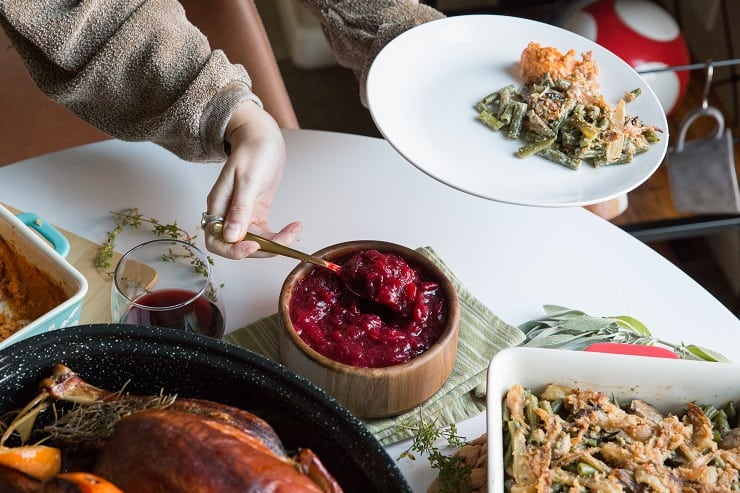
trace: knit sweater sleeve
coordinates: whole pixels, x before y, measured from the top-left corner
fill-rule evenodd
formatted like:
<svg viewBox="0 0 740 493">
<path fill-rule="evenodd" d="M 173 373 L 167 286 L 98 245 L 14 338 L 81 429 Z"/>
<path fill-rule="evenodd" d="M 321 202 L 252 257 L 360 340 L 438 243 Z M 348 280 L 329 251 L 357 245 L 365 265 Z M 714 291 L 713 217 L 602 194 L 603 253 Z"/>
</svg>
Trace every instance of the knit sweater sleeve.
<svg viewBox="0 0 740 493">
<path fill-rule="evenodd" d="M 427 5 L 421 4 L 416 0 L 297 0 L 319 20 L 325 35 L 340 65 L 352 69 L 360 83 L 360 95 L 362 102 L 366 105 L 365 84 L 369 70 L 376 56 L 388 42 L 405 31 L 418 25 L 446 17 L 443 13 Z"/>
<path fill-rule="evenodd" d="M 251 80 L 241 65 L 231 64 L 221 50 L 212 51 L 206 37 L 186 19 L 184 8 L 175 0 L 0 0 L 0 21 L 39 88 L 51 98 L 68 108 L 86 121 L 112 136 L 125 140 L 149 140 L 159 144 L 185 159 L 193 161 L 218 161 L 224 159 L 223 140 L 225 128 L 233 111 L 246 99 L 261 103 L 251 90 Z"/>
</svg>

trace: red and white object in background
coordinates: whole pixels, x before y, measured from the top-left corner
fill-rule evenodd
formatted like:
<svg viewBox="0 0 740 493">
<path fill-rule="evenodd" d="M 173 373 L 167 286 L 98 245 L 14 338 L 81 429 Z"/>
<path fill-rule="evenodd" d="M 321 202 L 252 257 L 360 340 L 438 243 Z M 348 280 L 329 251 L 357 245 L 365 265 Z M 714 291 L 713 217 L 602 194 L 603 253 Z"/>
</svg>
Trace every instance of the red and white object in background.
<svg viewBox="0 0 740 493">
<path fill-rule="evenodd" d="M 677 22 L 668 12 L 654 2 L 646 0 L 597 0 L 576 11 L 562 21 L 562 27 L 585 37 L 608 49 L 627 62 L 637 71 L 690 64 L 690 57 L 687 45 Z M 667 114 L 674 109 L 685 93 L 689 79 L 689 71 L 665 71 L 641 75 L 647 84 L 652 88 Z"/>
<path fill-rule="evenodd" d="M 667 358 L 672 359 L 679 359 L 678 355 L 669 349 L 661 347 L 636 344 L 620 343 L 603 342 L 593 344 L 587 347 L 584 351 L 591 352 L 597 352 L 613 354 L 620 354 L 642 356 Z"/>
</svg>

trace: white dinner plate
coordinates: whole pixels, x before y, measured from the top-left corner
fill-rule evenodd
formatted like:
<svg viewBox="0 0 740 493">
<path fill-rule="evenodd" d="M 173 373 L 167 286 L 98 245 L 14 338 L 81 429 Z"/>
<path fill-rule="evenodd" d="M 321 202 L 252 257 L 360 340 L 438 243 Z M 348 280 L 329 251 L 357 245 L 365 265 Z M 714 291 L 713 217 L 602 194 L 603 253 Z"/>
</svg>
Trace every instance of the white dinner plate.
<svg viewBox="0 0 740 493">
<path fill-rule="evenodd" d="M 553 207 L 587 205 L 612 199 L 639 186 L 658 168 L 667 150 L 668 128 L 665 114 L 655 94 L 637 72 L 617 56 L 582 36 L 548 24 L 521 18 L 493 15 L 463 15 L 432 21 L 406 31 L 387 44 L 372 64 L 367 81 L 368 104 L 373 120 L 385 138 L 408 161 L 435 179 L 463 192 L 493 200 L 522 205 Z M 519 56 L 530 41 L 557 48 L 564 53 L 573 48 L 579 60 L 581 53 L 591 51 L 600 72 L 599 84 L 607 102 L 613 105 L 628 91 L 640 88 L 643 94 L 627 105 L 627 113 L 663 130 L 662 140 L 627 164 L 595 168 L 586 162 L 576 171 L 534 155 L 523 159 L 516 156 L 516 151 L 522 144 L 488 128 L 478 121 L 475 104 L 488 94 L 509 84 L 523 86 L 519 73 Z"/>
</svg>

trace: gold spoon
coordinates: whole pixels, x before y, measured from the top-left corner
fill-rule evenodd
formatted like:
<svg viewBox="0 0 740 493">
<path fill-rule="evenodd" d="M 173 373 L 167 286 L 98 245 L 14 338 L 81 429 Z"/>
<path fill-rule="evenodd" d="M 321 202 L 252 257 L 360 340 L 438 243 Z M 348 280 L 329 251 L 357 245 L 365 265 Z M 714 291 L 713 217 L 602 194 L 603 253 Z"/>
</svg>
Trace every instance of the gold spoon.
<svg viewBox="0 0 740 493">
<path fill-rule="evenodd" d="M 392 303 L 382 301 L 368 292 L 361 277 L 354 278 L 342 265 L 299 251 L 250 232 L 246 232 L 240 241 L 248 240 L 257 242 L 263 251 L 296 259 L 329 269 L 337 274 L 349 291 L 362 298 L 366 299 L 397 312 L 402 309 Z M 219 216 L 213 216 L 204 213 L 201 222 L 202 228 L 223 241 L 224 218 Z"/>
<path fill-rule="evenodd" d="M 347 283 L 343 275 L 344 270 L 339 264 L 308 254 L 302 252 L 278 243 L 248 231 L 239 241 L 249 240 L 259 244 L 261 250 L 311 263 L 331 270 L 336 273 Z M 223 240 L 223 230 L 224 222 L 223 218 L 204 214 L 201 223 L 202 228 L 208 231 L 217 238 Z"/>
</svg>

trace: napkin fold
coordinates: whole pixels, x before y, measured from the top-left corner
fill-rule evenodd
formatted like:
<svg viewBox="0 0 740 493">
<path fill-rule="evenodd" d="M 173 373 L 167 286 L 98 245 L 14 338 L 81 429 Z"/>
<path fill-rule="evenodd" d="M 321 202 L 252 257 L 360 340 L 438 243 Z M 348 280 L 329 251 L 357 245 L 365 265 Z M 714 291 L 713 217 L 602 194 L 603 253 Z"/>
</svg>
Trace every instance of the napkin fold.
<svg viewBox="0 0 740 493">
<path fill-rule="evenodd" d="M 416 249 L 436 264 L 451 281 L 458 295 L 460 307 L 458 350 L 455 365 L 449 378 L 439 391 L 420 406 L 397 416 L 385 418 L 363 420 L 369 430 L 385 446 L 415 436 L 414 424 L 421 413 L 426 421 L 435 420 L 438 427 L 442 428 L 475 415 L 486 409 L 485 388 L 487 367 L 491 358 L 500 350 L 520 344 L 526 338 L 521 330 L 506 323 L 470 293 L 429 246 Z M 278 333 L 280 321 L 277 313 L 225 335 L 224 340 L 255 352 L 279 362 Z"/>
</svg>

